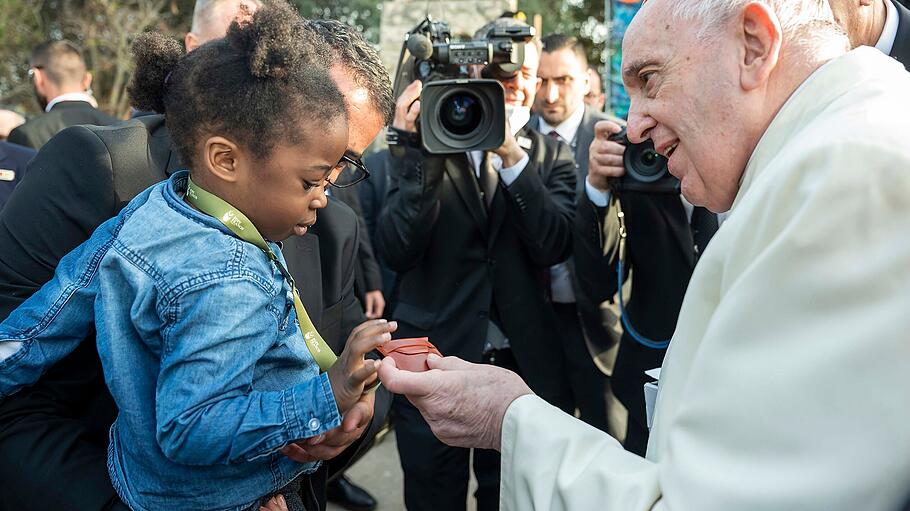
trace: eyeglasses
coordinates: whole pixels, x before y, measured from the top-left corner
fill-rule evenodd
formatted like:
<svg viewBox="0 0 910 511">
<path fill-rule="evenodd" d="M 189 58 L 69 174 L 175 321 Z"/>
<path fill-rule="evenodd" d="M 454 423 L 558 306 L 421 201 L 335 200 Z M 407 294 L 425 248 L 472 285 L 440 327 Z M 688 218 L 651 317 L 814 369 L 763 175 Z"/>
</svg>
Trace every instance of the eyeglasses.
<svg viewBox="0 0 910 511">
<path fill-rule="evenodd" d="M 343 154 L 338 166 L 331 173 L 327 180 L 330 185 L 339 188 L 344 188 L 352 186 L 361 182 L 370 176 L 370 172 L 363 163 L 361 158 L 352 158 Z"/>
</svg>

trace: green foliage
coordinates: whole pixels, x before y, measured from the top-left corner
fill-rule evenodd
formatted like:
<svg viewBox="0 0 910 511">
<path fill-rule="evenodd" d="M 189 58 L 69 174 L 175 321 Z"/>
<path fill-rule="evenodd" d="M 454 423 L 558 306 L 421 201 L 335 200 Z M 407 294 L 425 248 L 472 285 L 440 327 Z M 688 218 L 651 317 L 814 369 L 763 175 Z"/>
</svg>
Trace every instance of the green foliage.
<svg viewBox="0 0 910 511">
<path fill-rule="evenodd" d="M 134 35 L 153 28 L 181 38 L 189 27 L 194 0 L 46 0 L 42 2 L 31 0 L 0 0 L 0 37 L 4 41 L 0 51 L 0 103 L 28 113 L 37 113 L 37 105 L 33 98 L 32 86 L 27 76 L 29 55 L 35 46 L 46 40 L 68 39 L 81 46 L 93 78 L 92 89 L 101 109 L 115 116 L 124 116 L 129 111 L 125 92 L 132 66 L 129 48 Z"/>
<path fill-rule="evenodd" d="M 382 4 L 380 0 L 349 0 L 342 2 L 335 0 L 293 0 L 294 4 L 298 6 L 302 16 L 306 18 L 325 19 L 337 19 L 361 30 L 367 40 L 375 44 L 379 44 L 380 24 L 382 9 Z"/>
<path fill-rule="evenodd" d="M 578 37 L 584 42 L 590 64 L 599 70 L 603 69 L 604 48 L 608 35 L 607 29 L 604 23 L 604 0 L 562 0 L 558 1 L 546 0 L 518 0 L 518 9 L 526 13 L 529 22 L 533 22 L 535 13 L 541 15 L 542 21 L 542 35 L 557 32 Z"/>
<path fill-rule="evenodd" d="M 27 59 L 34 46 L 48 39 L 71 39 L 82 47 L 94 77 L 93 90 L 103 110 L 123 117 L 127 112 L 125 89 L 131 69 L 129 46 L 135 34 L 150 29 L 157 29 L 181 39 L 189 28 L 195 0 L 0 0 L 0 85 L 0 103 L 13 106 L 21 111 L 35 113 L 38 107 L 32 98 L 32 87 L 27 77 Z M 579 0 L 518 0 L 518 7 L 528 15 L 531 23 L 535 14 L 541 14 L 543 34 L 557 31 L 577 35 L 585 42 L 591 64 L 603 68 L 601 57 L 608 31 L 603 24 L 603 1 Z M 382 0 L 291 0 L 305 17 L 338 19 L 359 28 L 370 42 L 378 45 L 382 10 Z"/>
</svg>

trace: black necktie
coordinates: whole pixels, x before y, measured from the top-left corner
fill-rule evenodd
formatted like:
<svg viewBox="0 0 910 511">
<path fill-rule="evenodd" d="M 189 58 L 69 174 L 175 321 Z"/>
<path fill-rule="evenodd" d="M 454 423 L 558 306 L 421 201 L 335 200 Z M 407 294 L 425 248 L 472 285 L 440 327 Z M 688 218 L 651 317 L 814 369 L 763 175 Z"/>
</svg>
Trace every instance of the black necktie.
<svg viewBox="0 0 910 511">
<path fill-rule="evenodd" d="M 483 196 L 484 202 L 489 211 L 494 196 L 496 192 L 498 181 L 498 177 L 497 173 L 493 168 L 489 152 L 484 152 L 480 167 L 479 180 L 479 185 Z"/>
<path fill-rule="evenodd" d="M 547 135 L 552 138 L 556 139 L 557 140 L 562 140 L 562 138 L 556 130 L 551 130 Z"/>
<path fill-rule="evenodd" d="M 703 207 L 697 206 L 693 209 L 691 221 L 691 227 L 696 250 L 696 256 L 703 254 L 709 242 L 718 229 L 719 225 L 717 215 Z"/>
</svg>

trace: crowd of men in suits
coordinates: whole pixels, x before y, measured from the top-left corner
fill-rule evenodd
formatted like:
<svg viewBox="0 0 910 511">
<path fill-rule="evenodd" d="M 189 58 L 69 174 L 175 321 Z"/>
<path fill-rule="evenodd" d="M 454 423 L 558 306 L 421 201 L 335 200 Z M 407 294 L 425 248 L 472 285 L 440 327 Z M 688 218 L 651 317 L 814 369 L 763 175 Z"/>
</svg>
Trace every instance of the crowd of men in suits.
<svg viewBox="0 0 910 511">
<path fill-rule="evenodd" d="M 625 318 L 647 339 L 670 339 L 689 280 L 701 254 L 725 217 L 690 204 L 679 194 L 613 193 L 609 180 L 623 175 L 623 146 L 609 139 L 622 123 L 602 113 L 604 95 L 598 75 L 591 71 L 583 45 L 571 35 L 549 34 L 528 44 L 522 70 L 501 80 L 508 106 L 533 112 L 495 151 L 430 157 L 410 147 L 396 155 L 381 150 L 364 159 L 372 177 L 353 189 L 337 189 L 311 232 L 286 241 L 283 251 L 316 327 L 336 351 L 364 317 L 397 320 L 401 337 L 427 337 L 444 354 L 507 368 L 523 376 L 534 392 L 556 406 L 621 439 L 628 450 L 644 456 L 649 441 L 644 399 L 645 371 L 660 366 L 667 348 L 649 346 L 619 327 L 615 297 L 628 282 Z M 50 278 L 58 261 L 143 189 L 181 168 L 161 115 L 140 115 L 125 123 L 99 110 L 90 92 L 91 76 L 76 45 L 56 40 L 37 47 L 29 59 L 29 72 L 43 113 L 12 129 L 0 148 L 0 318 L 6 315 Z M 123 509 L 107 479 L 104 460 L 108 429 L 116 409 L 105 390 L 95 345 L 90 339 L 29 389 L 0 402 L 0 509 Z M 380 393 L 366 439 L 373 437 L 392 410 L 405 482 L 405 500 L 409 510 L 465 509 L 471 459 L 476 477 L 478 510 L 499 509 L 499 453 L 450 447 L 438 440 L 414 406 L 405 397 Z M 910 66 L 910 11 L 895 0 L 830 1 L 854 46 L 871 45 Z M 188 51 L 223 32 L 242 4 L 256 9 L 258 0 L 200 0 L 186 47 Z M 315 477 L 336 479 L 329 496 L 353 509 L 373 509 L 376 501 L 344 478 L 343 469 L 363 452 L 364 440 Z M 321 26 L 322 34 L 340 33 L 338 72 L 356 82 L 377 78 L 364 69 L 381 63 L 344 52 L 355 35 L 336 22 Z M 400 96 L 392 129 L 414 131 L 419 111 L 420 82 L 416 82 Z M 370 126 L 357 150 L 361 155 L 382 125 L 365 121 Z M 492 29 L 522 22 L 502 17 L 477 31 L 480 38 Z M 628 233 L 627 254 L 620 254 L 613 243 L 622 228 Z M 621 258 L 626 272 L 616 276 Z"/>
</svg>

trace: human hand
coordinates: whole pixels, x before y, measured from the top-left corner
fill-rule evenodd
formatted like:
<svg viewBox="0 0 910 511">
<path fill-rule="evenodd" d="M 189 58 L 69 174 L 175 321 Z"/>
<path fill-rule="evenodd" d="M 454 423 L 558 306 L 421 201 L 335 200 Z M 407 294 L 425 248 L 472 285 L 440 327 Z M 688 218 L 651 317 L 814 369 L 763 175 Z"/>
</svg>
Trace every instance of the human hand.
<svg viewBox="0 0 910 511">
<path fill-rule="evenodd" d="M 625 173 L 623 163 L 623 155 L 626 147 L 616 142 L 609 140 L 610 136 L 621 131 L 621 127 L 615 122 L 605 120 L 595 123 L 595 137 L 589 148 L 589 166 L 587 179 L 593 187 L 603 192 L 609 192 L 608 178 L 622 177 Z"/>
<path fill-rule="evenodd" d="M 288 509 L 285 498 L 279 494 L 273 497 L 267 502 L 265 506 L 260 506 L 259 511 L 288 511 Z"/>
<path fill-rule="evenodd" d="M 385 307 L 385 302 L 383 294 L 381 290 L 376 290 L 365 293 L 364 298 L 365 314 L 368 319 L 377 319 L 381 318 Z"/>
<path fill-rule="evenodd" d="M 490 365 L 469 363 L 456 357 L 440 357 L 431 354 L 427 359 L 430 371 L 417 373 L 399 370 L 391 357 L 384 358 L 379 369 L 380 378 L 386 388 L 393 392 L 405 395 L 420 412 L 438 438 L 447 445 L 501 450 L 501 429 L 505 413 L 512 401 L 523 395 L 532 393 L 530 389 L 518 375 L 505 369 Z"/>
<path fill-rule="evenodd" d="M 373 417 L 375 400 L 375 393 L 370 392 L 362 395 L 358 402 L 345 414 L 340 426 L 321 435 L 299 442 L 295 442 L 287 445 L 280 452 L 292 460 L 301 463 L 305 463 L 320 460 L 329 460 L 339 455 L 362 436 Z"/>
<path fill-rule="evenodd" d="M 526 154 L 522 148 L 518 144 L 514 135 L 512 135 L 508 120 L 506 120 L 506 133 L 503 145 L 492 151 L 496 154 L 499 155 L 502 160 L 502 168 L 508 168 L 517 164 Z"/>
<path fill-rule="evenodd" d="M 419 99 L 422 91 L 423 84 L 418 79 L 407 86 L 397 100 L 394 119 L 391 127 L 404 131 L 411 132 L 416 132 L 416 121 L 420 112 L 420 103 Z"/>
<path fill-rule="evenodd" d="M 327 371 L 338 410 L 344 416 L 360 399 L 364 391 L 365 384 L 374 379 L 379 362 L 375 360 L 365 360 L 364 355 L 391 339 L 391 333 L 397 329 L 397 322 L 389 322 L 384 319 L 368 320 L 354 328 L 341 354 L 335 364 Z"/>
</svg>

